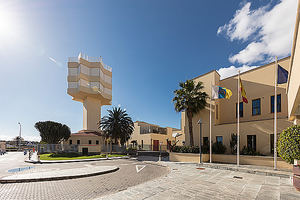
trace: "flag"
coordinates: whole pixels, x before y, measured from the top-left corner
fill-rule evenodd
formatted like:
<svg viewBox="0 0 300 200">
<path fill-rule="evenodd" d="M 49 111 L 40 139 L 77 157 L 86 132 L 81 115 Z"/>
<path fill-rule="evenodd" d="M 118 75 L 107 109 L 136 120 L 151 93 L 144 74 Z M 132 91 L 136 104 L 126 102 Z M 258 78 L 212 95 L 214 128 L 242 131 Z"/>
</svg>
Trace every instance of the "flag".
<svg viewBox="0 0 300 200">
<path fill-rule="evenodd" d="M 241 78 L 239 81 L 240 81 L 240 87 L 242 99 L 243 102 L 248 103 L 248 102 L 247 98 L 246 93 L 242 84 Z"/>
<path fill-rule="evenodd" d="M 286 70 L 278 64 L 277 75 L 277 84 L 280 84 L 287 83 L 288 77 L 288 71 Z"/>
<path fill-rule="evenodd" d="M 212 99 L 221 99 L 223 98 L 230 99 L 230 98 L 232 94 L 231 90 L 228 89 L 223 87 L 213 85 L 212 88 Z"/>
</svg>

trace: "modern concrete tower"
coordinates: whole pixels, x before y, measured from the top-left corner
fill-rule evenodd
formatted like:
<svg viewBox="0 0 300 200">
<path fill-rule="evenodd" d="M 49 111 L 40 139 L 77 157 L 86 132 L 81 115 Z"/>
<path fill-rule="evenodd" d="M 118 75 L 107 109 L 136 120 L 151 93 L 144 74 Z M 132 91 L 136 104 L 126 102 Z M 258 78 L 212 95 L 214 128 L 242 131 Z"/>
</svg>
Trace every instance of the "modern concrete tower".
<svg viewBox="0 0 300 200">
<path fill-rule="evenodd" d="M 112 68 L 104 64 L 101 57 L 89 57 L 80 53 L 78 57 L 70 57 L 68 61 L 68 86 L 67 93 L 73 97 L 73 100 L 78 101 L 83 103 L 83 130 L 95 131 L 99 131 L 97 123 L 101 120 L 101 105 L 111 105 L 112 95 Z"/>
</svg>

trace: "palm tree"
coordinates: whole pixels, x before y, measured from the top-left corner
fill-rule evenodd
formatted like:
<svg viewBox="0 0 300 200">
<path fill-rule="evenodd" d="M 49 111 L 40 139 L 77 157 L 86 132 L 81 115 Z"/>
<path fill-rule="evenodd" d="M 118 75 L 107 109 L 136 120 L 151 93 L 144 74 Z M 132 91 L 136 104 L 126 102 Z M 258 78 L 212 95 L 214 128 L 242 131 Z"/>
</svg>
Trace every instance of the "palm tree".
<svg viewBox="0 0 300 200">
<path fill-rule="evenodd" d="M 196 85 L 193 80 L 188 80 L 185 82 L 181 82 L 179 83 L 180 89 L 174 91 L 175 96 L 173 99 L 174 104 L 176 112 L 180 112 L 185 111 L 187 114 L 188 122 L 189 126 L 190 144 L 192 146 L 194 145 L 193 132 L 192 119 L 194 114 L 205 108 L 206 104 L 207 104 L 206 100 L 209 96 L 204 92 L 202 91 L 204 87 L 202 82 L 198 82 Z"/>
<path fill-rule="evenodd" d="M 111 110 L 108 110 L 108 116 L 104 116 L 99 123 L 99 127 L 104 133 L 106 138 L 110 137 L 110 138 L 115 140 L 115 141 L 119 140 L 122 146 L 126 141 L 128 141 L 129 140 L 132 133 L 134 129 L 134 124 L 132 120 L 128 115 L 125 110 L 123 110 L 119 107 L 115 107 Z"/>
</svg>

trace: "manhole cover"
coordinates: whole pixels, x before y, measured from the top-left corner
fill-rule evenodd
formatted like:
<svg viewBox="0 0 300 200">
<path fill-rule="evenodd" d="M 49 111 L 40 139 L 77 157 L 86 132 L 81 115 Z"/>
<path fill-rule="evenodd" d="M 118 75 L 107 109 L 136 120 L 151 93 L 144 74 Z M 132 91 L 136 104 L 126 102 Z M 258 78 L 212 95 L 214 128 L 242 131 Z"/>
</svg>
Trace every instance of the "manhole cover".
<svg viewBox="0 0 300 200">
<path fill-rule="evenodd" d="M 199 168 L 201 167 L 195 169 L 201 170 L 204 170 L 206 168 Z"/>
</svg>

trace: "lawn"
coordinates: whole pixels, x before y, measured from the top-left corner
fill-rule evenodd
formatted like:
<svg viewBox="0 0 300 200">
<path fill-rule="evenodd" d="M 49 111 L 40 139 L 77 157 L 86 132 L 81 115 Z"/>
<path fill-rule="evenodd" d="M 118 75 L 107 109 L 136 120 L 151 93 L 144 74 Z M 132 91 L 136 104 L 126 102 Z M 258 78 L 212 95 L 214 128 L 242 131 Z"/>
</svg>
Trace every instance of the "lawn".
<svg viewBox="0 0 300 200">
<path fill-rule="evenodd" d="M 97 155 L 88 156 L 84 156 L 74 153 L 58 153 L 56 154 L 52 153 L 50 154 L 41 154 L 40 156 L 40 160 L 67 160 L 84 159 L 90 159 L 101 158 L 105 158 L 106 156 L 105 154 Z M 126 155 L 113 154 L 112 155 L 108 155 L 108 157 L 122 157 Z"/>
</svg>

